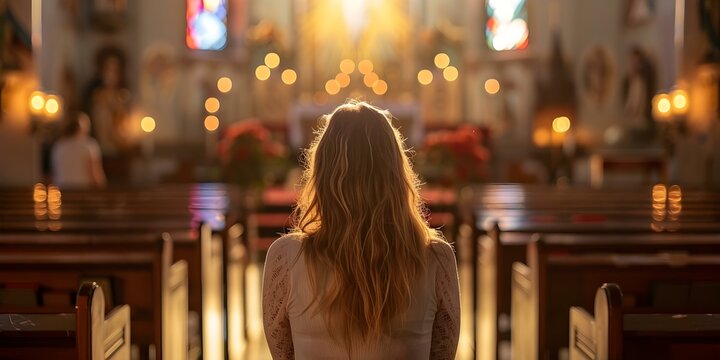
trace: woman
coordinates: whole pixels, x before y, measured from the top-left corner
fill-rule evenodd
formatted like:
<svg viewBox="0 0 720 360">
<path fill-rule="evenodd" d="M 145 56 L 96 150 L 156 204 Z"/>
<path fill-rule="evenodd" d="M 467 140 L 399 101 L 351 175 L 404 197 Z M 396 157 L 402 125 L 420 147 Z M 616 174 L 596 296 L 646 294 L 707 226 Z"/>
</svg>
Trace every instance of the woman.
<svg viewBox="0 0 720 360">
<path fill-rule="evenodd" d="M 87 115 L 83 113 L 76 118 L 69 120 L 66 125 L 65 136 L 56 142 L 52 150 L 53 182 L 62 187 L 74 187 L 78 188 L 101 187 L 105 186 L 106 179 L 102 164 L 100 148 L 97 142 L 89 136 L 90 128 L 90 121 Z"/>
<path fill-rule="evenodd" d="M 459 289 L 456 262 L 452 247 L 427 225 L 422 216 L 422 204 L 418 195 L 418 180 L 412 169 L 398 131 L 391 124 L 391 114 L 362 102 L 350 102 L 339 107 L 330 115 L 325 117 L 323 127 L 307 153 L 304 183 L 296 208 L 297 222 L 293 232 L 278 239 L 268 251 L 263 282 L 263 317 L 266 337 L 274 359 L 454 359 L 459 335 L 460 318 Z"/>
</svg>

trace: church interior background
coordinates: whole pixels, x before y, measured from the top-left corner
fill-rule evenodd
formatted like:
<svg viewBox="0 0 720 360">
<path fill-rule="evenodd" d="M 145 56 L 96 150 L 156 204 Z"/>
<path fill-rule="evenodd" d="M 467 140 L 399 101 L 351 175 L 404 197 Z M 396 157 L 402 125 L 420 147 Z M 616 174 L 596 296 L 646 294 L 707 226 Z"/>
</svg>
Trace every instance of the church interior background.
<svg viewBox="0 0 720 360">
<path fill-rule="evenodd" d="M 364 99 L 393 112 L 416 153 L 417 166 L 429 181 L 444 183 L 467 180 L 593 185 L 599 181 L 595 172 L 597 158 L 637 158 L 643 170 L 606 174 L 606 185 L 616 179 L 641 182 L 665 176 L 690 187 L 720 182 L 717 137 L 717 4 L 706 1 L 474 0 L 265 0 L 187 0 L 186 7 L 169 0 L 148 1 L 122 0 L 85 1 L 77 0 L 23 1 L 3 0 L 3 111 L 0 129 L 3 145 L 0 167 L 19 170 L 2 173 L 1 183 L 11 185 L 33 182 L 48 172 L 44 153 L 55 137 L 62 118 L 82 111 L 89 114 L 111 183 L 146 183 L 221 180 L 224 159 L 218 147 L 235 123 L 255 122 L 276 141 L 292 164 L 299 149 L 306 145 L 317 118 L 348 98 Z M 462 128 L 473 127 L 478 144 L 468 146 L 471 161 L 484 169 L 476 173 L 443 167 L 442 152 L 432 150 L 462 138 Z M 282 181 L 288 171 L 278 171 L 273 181 Z"/>
<path fill-rule="evenodd" d="M 234 339 L 250 340 L 252 352 L 244 358 L 265 358 L 259 291 L 265 250 L 287 226 L 300 176 L 301 153 L 311 140 L 320 118 L 348 99 L 362 99 L 391 112 L 412 152 L 413 167 L 419 172 L 427 202 L 437 215 L 435 224 L 456 244 L 464 308 L 458 359 L 469 359 L 483 351 L 509 359 L 511 324 L 507 314 L 479 319 L 478 258 L 470 251 L 497 229 L 478 220 L 501 218 L 503 227 L 554 226 L 562 234 L 584 227 L 595 234 L 646 232 L 646 236 L 701 234 L 717 237 L 720 160 L 720 1 L 707 0 L 0 0 L 0 233 L 64 241 L 82 232 L 98 232 L 99 224 L 126 236 L 140 226 L 160 234 L 169 218 L 178 231 L 199 232 L 201 222 L 224 228 L 226 249 L 245 249 L 224 254 L 242 259 L 242 292 L 231 271 L 218 275 L 237 291 L 213 290 L 216 302 L 208 309 L 191 302 L 188 308 L 204 318 L 188 326 L 188 348 L 203 349 L 205 359 L 220 359 L 225 344 L 229 354 L 239 355 L 231 334 L 218 346 L 198 345 L 201 341 L 223 341 L 218 332 L 232 328 L 230 313 L 243 315 L 247 333 Z M 61 189 L 54 185 L 50 151 L 61 136 L 65 122 L 87 113 L 101 151 L 108 185 L 105 189 Z M 223 313 L 223 294 L 246 293 L 247 307 Z M 199 303 L 206 285 L 191 277 L 189 296 Z M 194 203 L 197 198 L 221 203 L 214 210 Z M 237 237 L 229 235 L 235 224 L 248 230 Z M 117 304 L 134 300 L 115 290 Z M 509 268 L 504 298 L 509 305 Z M 200 330 L 208 322 L 214 331 Z"/>
</svg>

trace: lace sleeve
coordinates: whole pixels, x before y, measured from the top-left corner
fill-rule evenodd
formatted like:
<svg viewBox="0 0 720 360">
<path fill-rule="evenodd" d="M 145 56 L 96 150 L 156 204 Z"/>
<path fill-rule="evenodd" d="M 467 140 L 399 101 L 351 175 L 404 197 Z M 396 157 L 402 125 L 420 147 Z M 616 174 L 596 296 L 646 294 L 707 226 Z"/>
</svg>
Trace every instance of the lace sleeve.
<svg viewBox="0 0 720 360">
<path fill-rule="evenodd" d="M 438 306 L 432 330 L 431 359 L 451 360 L 455 358 L 459 339 L 460 327 L 460 305 L 459 284 L 456 259 L 453 250 L 450 245 L 444 242 L 433 243 L 432 248 L 439 262 L 437 270 L 435 288 Z"/>
<path fill-rule="evenodd" d="M 283 359 L 294 359 L 294 349 L 292 339 L 291 328 L 287 308 L 287 304 L 289 296 L 289 272 L 292 259 L 287 250 L 291 240 L 279 239 L 270 248 L 267 254 L 264 271 L 263 280 L 262 306 L 264 331 L 272 357 L 276 360 Z"/>
</svg>

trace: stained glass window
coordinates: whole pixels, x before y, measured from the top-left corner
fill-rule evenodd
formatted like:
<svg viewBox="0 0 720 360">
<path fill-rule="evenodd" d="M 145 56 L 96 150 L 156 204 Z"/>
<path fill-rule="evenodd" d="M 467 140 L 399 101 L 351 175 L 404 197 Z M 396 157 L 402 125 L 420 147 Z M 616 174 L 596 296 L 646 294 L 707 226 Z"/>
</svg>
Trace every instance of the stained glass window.
<svg viewBox="0 0 720 360">
<path fill-rule="evenodd" d="M 490 49 L 497 51 L 524 49 L 528 46 L 529 29 L 527 23 L 527 0 L 486 0 L 486 10 L 487 18 L 485 30 L 487 43 Z"/>
<path fill-rule="evenodd" d="M 226 46 L 227 40 L 227 0 L 187 0 L 187 15 L 186 42 L 188 47 L 192 49 L 205 50 L 221 50 Z"/>
</svg>

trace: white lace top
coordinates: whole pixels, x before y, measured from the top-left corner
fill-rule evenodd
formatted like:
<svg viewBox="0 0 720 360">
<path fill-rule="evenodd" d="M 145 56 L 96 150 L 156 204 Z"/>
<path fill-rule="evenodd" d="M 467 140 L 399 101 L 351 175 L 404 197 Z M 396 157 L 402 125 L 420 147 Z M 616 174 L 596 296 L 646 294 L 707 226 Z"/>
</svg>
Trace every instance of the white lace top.
<svg viewBox="0 0 720 360">
<path fill-rule="evenodd" d="M 275 241 L 268 251 L 263 280 L 263 318 L 265 334 L 273 359 L 347 359 L 348 355 L 343 345 L 334 340 L 328 331 L 321 313 L 316 316 L 312 310 L 304 311 L 314 297 L 308 281 L 304 257 L 297 257 L 301 247 L 301 237 L 294 235 L 286 235 Z M 407 313 L 403 320 L 392 325 L 392 334 L 384 337 L 376 347 L 359 349 L 352 359 L 454 359 L 459 338 L 460 320 L 459 285 L 456 261 L 452 247 L 445 242 L 436 240 L 431 242 L 431 247 L 428 271 L 413 288 L 414 293 Z"/>
</svg>

